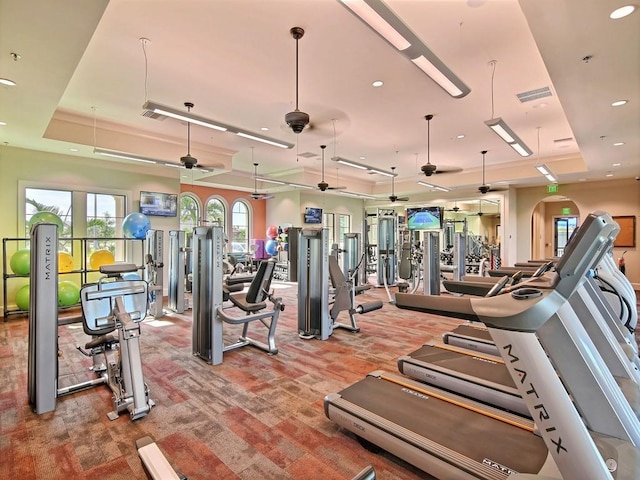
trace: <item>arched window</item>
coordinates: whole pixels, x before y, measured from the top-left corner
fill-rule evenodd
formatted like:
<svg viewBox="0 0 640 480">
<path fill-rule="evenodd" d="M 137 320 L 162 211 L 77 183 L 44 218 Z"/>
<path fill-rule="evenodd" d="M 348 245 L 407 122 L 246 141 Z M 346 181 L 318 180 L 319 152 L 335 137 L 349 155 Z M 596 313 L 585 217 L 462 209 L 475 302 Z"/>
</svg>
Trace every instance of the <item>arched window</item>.
<svg viewBox="0 0 640 480">
<path fill-rule="evenodd" d="M 225 232 L 226 230 L 226 206 L 220 198 L 212 197 L 207 200 L 205 211 L 205 219 L 207 225 L 213 225 L 222 227 Z"/>
<path fill-rule="evenodd" d="M 180 196 L 180 229 L 188 233 L 193 233 L 195 227 L 199 225 L 200 212 L 200 208 L 198 200 L 193 194 L 185 193 Z"/>
<path fill-rule="evenodd" d="M 244 253 L 249 251 L 249 241 L 250 231 L 249 227 L 250 223 L 250 210 L 248 205 L 243 201 L 237 200 L 232 207 L 232 222 L 230 236 L 231 247 L 229 251 L 232 253 Z"/>
</svg>

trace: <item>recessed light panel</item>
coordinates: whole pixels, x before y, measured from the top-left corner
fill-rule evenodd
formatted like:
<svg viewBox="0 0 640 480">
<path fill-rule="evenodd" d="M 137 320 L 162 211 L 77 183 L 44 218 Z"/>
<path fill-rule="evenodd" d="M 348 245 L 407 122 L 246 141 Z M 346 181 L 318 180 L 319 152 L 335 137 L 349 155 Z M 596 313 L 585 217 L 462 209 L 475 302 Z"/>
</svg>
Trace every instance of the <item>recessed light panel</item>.
<svg viewBox="0 0 640 480">
<path fill-rule="evenodd" d="M 610 14 L 610 18 L 613 19 L 619 19 L 627 16 L 634 12 L 636 6 L 632 5 L 628 5 L 619 8 L 615 10 Z"/>
</svg>

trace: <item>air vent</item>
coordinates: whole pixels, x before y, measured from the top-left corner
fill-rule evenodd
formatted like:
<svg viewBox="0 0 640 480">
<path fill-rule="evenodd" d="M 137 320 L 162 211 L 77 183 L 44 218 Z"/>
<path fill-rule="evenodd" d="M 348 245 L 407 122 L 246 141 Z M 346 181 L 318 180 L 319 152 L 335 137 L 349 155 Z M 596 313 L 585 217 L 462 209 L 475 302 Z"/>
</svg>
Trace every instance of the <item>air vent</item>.
<svg viewBox="0 0 640 480">
<path fill-rule="evenodd" d="M 517 98 L 523 103 L 543 98 L 548 97 L 553 95 L 549 87 L 545 87 L 537 89 L 517 94 Z"/>
<path fill-rule="evenodd" d="M 143 117 L 145 117 L 153 119 L 157 119 L 161 121 L 162 121 L 166 120 L 166 116 L 152 111 L 147 109 L 145 109 L 142 114 Z"/>
<path fill-rule="evenodd" d="M 310 152 L 306 152 L 298 154 L 298 157 L 308 158 L 312 158 L 313 157 L 319 156 L 318 154 Z"/>
</svg>

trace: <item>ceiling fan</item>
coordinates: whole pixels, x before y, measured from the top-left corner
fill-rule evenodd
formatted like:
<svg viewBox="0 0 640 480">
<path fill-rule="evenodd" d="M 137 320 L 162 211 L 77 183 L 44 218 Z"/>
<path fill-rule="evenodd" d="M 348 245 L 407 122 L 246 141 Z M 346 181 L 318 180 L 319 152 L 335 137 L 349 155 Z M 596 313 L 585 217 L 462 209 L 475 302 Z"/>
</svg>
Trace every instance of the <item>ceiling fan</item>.
<svg viewBox="0 0 640 480">
<path fill-rule="evenodd" d="M 453 207 L 449 209 L 445 209 L 445 211 L 450 212 L 458 213 L 461 209 L 458 207 L 457 202 L 454 202 L 454 206 Z"/>
<path fill-rule="evenodd" d="M 433 114 L 429 114 L 424 117 L 427 121 L 428 128 L 427 137 L 427 163 L 421 167 L 421 171 L 427 176 L 431 176 L 435 174 L 452 173 L 459 172 L 463 169 L 459 167 L 445 167 L 441 166 L 439 167 L 434 164 L 430 163 L 430 122 L 434 116 Z"/>
<path fill-rule="evenodd" d="M 190 155 L 190 127 L 191 123 L 187 121 L 187 129 L 188 133 L 187 144 L 187 149 L 188 151 L 186 155 L 180 158 L 180 163 L 188 169 L 191 169 L 197 166 L 197 159 Z M 185 102 L 184 105 L 190 113 L 190 109 L 194 107 L 194 104 L 191 102 Z"/>
<path fill-rule="evenodd" d="M 506 189 L 498 188 L 494 188 L 489 185 L 485 183 L 485 156 L 487 152 L 488 151 L 484 150 L 482 152 L 481 150 L 482 158 L 482 184 L 478 189 L 478 190 L 481 194 L 485 194 L 491 191 L 499 191 L 504 190 Z"/>
<path fill-rule="evenodd" d="M 321 160 L 322 158 L 322 175 L 321 182 L 317 184 L 318 189 L 323 192 L 327 190 L 339 190 L 346 189 L 346 187 L 345 186 L 333 187 L 329 186 L 329 184 L 325 181 L 324 174 L 324 152 L 326 148 L 326 145 L 320 145 L 320 147 L 322 151 Z"/>
<path fill-rule="evenodd" d="M 298 40 L 304 36 L 304 30 L 300 27 L 294 27 L 290 29 L 291 36 L 296 40 L 296 87 L 296 97 L 295 110 L 286 114 L 285 117 L 285 121 L 292 131 L 297 134 L 301 133 L 310 122 L 310 118 L 308 114 L 299 110 L 298 105 Z"/>
<path fill-rule="evenodd" d="M 273 198 L 273 195 L 266 193 L 259 193 L 257 190 L 257 169 L 259 164 L 254 162 L 253 164 L 254 168 L 254 190 L 250 195 L 252 199 L 257 200 L 264 200 L 268 199 Z M 251 157 L 253 162 L 253 156 L 254 150 L 252 146 L 252 150 Z"/>
<path fill-rule="evenodd" d="M 397 201 L 402 201 L 400 202 L 409 201 L 409 197 L 399 197 L 395 195 L 395 175 L 396 177 L 395 171 L 396 167 L 395 166 L 390 168 L 393 174 L 391 178 L 392 178 L 392 192 L 390 196 L 388 197 L 391 202 L 393 203 Z"/>
<path fill-rule="evenodd" d="M 480 198 L 479 203 L 478 212 L 469 215 L 476 216 L 481 217 L 485 214 L 482 211 L 482 201 Z"/>
</svg>

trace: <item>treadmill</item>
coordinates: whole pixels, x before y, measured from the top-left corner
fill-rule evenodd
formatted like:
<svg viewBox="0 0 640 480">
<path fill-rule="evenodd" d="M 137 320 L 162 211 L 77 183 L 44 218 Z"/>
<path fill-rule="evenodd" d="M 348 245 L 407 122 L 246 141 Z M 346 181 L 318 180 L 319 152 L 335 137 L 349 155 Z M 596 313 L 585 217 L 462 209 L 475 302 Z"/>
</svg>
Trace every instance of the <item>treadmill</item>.
<svg viewBox="0 0 640 480">
<path fill-rule="evenodd" d="M 609 214 L 598 212 L 587 217 L 558 265 L 558 281 L 553 289 L 520 288 L 508 294 L 487 298 L 458 297 L 444 301 L 442 297 L 397 293 L 396 300 L 397 307 L 485 322 L 503 358 L 513 380 L 537 424 L 536 433 L 527 431 L 522 420 L 509 423 L 508 414 L 470 400 L 388 374 L 377 372 L 338 393 L 325 397 L 325 412 L 328 417 L 360 438 L 379 446 L 439 478 L 506 478 L 514 472 L 545 475 L 549 478 L 637 480 L 640 476 L 640 423 L 570 305 L 568 300 L 584 280 L 587 271 L 599 261 L 604 252 L 603 246 L 619 231 Z M 549 450 L 539 449 L 541 439 Z"/>
<path fill-rule="evenodd" d="M 482 324 L 463 324 L 458 326 L 451 331 L 443 334 L 443 343 L 477 352 L 496 356 L 500 355 L 497 348 L 486 327 Z"/>
</svg>

